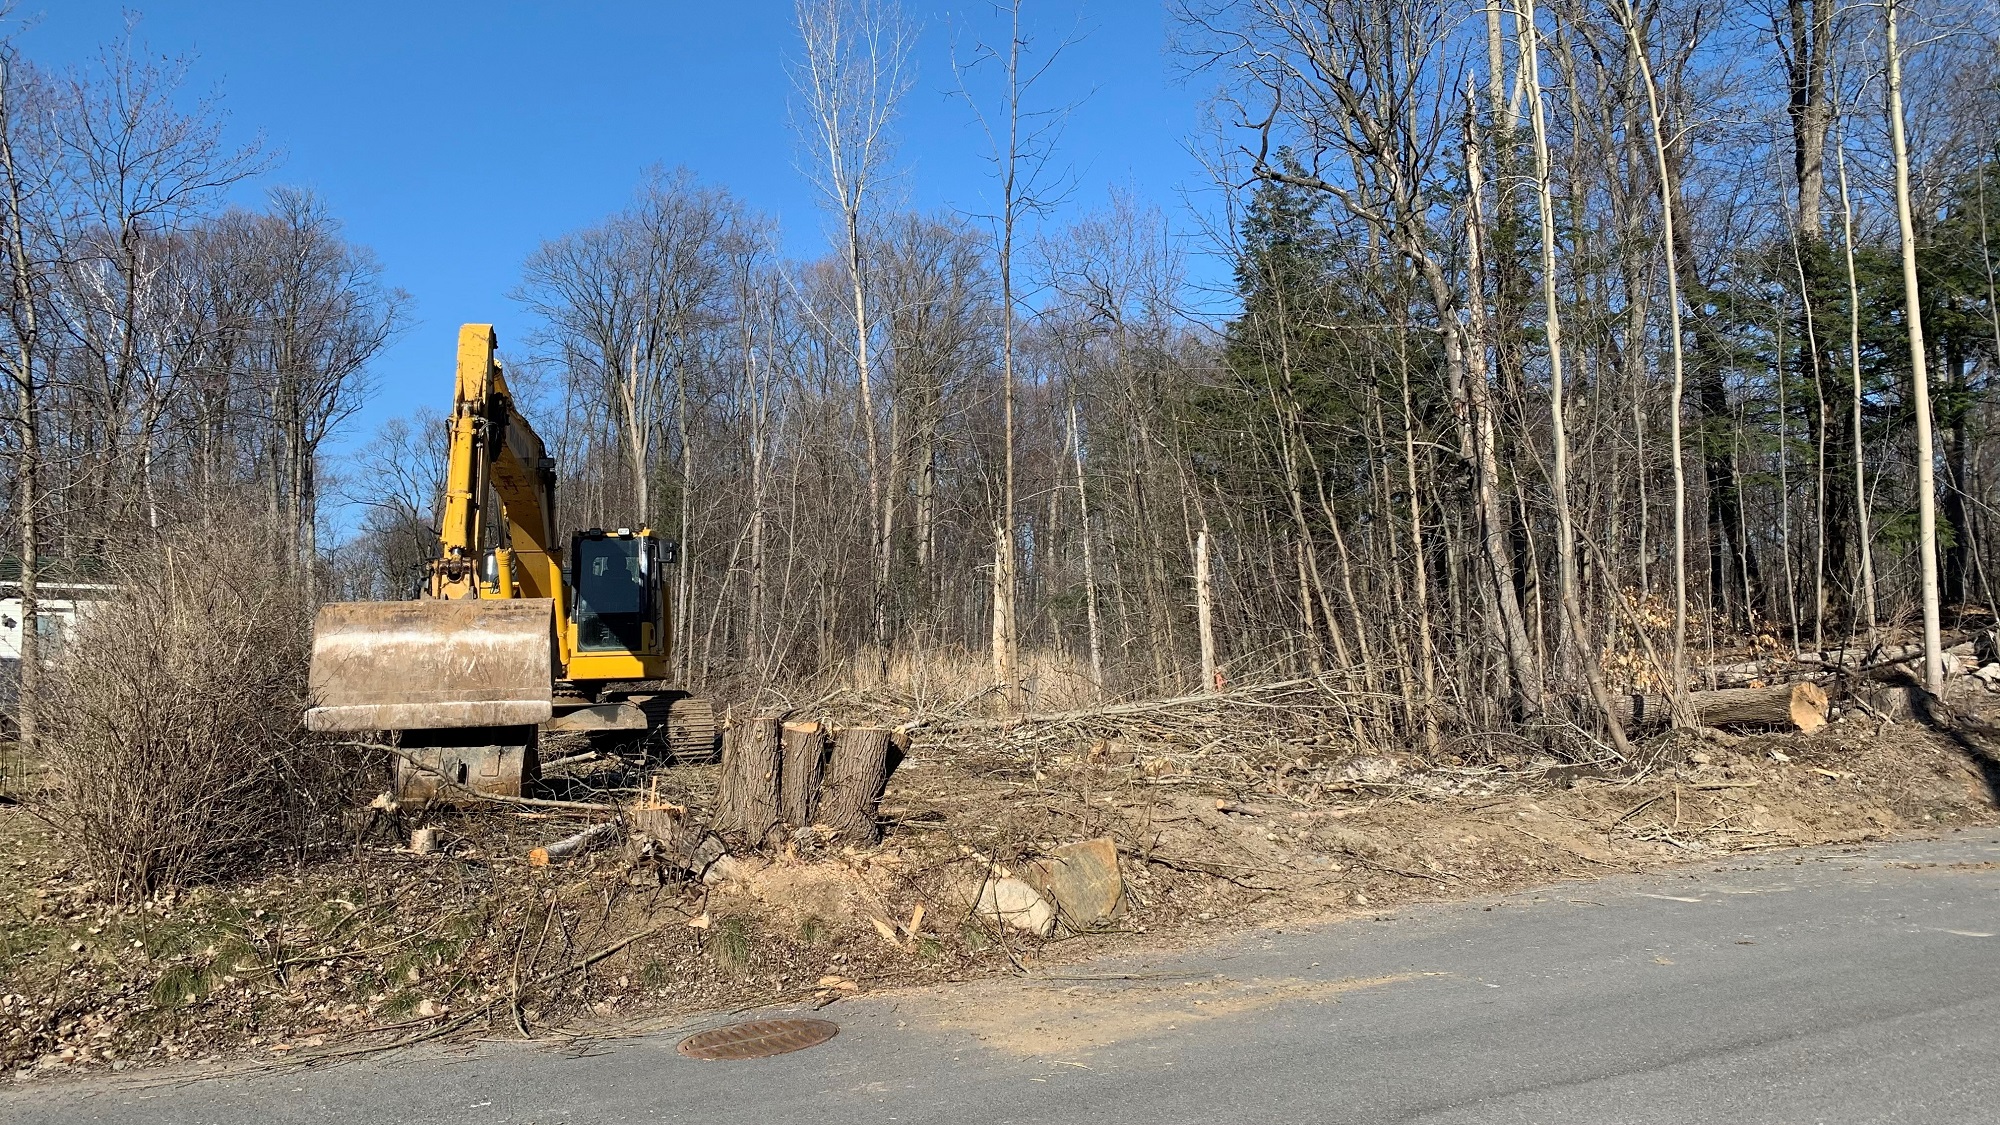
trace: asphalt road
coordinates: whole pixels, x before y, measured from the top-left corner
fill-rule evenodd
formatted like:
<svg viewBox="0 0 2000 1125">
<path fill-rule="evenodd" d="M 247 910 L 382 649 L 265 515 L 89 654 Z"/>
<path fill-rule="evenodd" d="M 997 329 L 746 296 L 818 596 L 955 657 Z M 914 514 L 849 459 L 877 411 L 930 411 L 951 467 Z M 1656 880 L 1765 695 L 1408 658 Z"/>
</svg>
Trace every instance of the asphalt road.
<svg viewBox="0 0 2000 1125">
<path fill-rule="evenodd" d="M 294 1122 L 614 1125 L 625 1122 L 779 1123 L 1041 1122 L 1167 1125 L 1246 1122 L 1575 1123 L 1582 1125 L 2000 1121 L 2000 833 L 1984 830 L 1873 848 L 1772 853 L 1713 866 L 1588 883 L 1281 932 L 1260 930 L 1221 947 L 1063 969 L 1065 980 L 985 986 L 957 1005 L 924 995 L 869 997 L 829 1009 L 843 1030 L 827 1045 L 770 1060 L 701 1063 L 676 1055 L 677 1031 L 565 1050 L 497 1042 L 461 1052 L 409 1053 L 333 1067 L 163 1085 L 101 1082 L 0 1091 L 0 1121 L 267 1124 Z"/>
</svg>

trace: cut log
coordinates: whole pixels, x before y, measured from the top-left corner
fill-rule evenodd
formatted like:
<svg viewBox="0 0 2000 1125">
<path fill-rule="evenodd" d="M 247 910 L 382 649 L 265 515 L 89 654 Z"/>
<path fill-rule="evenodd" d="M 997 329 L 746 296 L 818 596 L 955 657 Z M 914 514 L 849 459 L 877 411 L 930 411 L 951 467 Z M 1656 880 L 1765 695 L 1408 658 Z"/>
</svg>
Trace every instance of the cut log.
<svg viewBox="0 0 2000 1125">
<path fill-rule="evenodd" d="M 736 839 L 753 848 L 761 846 L 765 837 L 778 822 L 781 767 L 780 719 L 772 716 L 757 716 L 731 729 L 726 740 L 715 827 L 725 837 Z"/>
<path fill-rule="evenodd" d="M 615 821 L 594 825 L 558 842 L 530 850 L 528 858 L 531 866 L 548 866 L 555 860 L 571 858 L 615 840 L 621 826 Z"/>
<path fill-rule="evenodd" d="M 1711 727 L 1790 727 L 1810 734 L 1826 726 L 1828 703 L 1824 690 L 1812 682 L 1803 682 L 1756 688 L 1737 688 L 1690 692 L 1687 699 L 1696 724 Z M 1636 695 L 1619 696 L 1621 717 L 1629 728 L 1659 727 L 1669 722 L 1670 705 L 1666 696 Z"/>
<path fill-rule="evenodd" d="M 827 751 L 825 732 L 820 724 L 812 722 L 787 722 L 782 729 L 782 761 L 780 795 L 780 817 L 785 824 L 794 828 L 802 828 L 812 824 L 818 807 Z"/>
<path fill-rule="evenodd" d="M 835 839 L 856 844 L 872 844 L 880 841 L 879 804 L 890 775 L 903 756 L 900 741 L 890 729 L 874 727 L 853 727 L 837 731 L 820 798 L 817 822 L 832 830 Z"/>
</svg>

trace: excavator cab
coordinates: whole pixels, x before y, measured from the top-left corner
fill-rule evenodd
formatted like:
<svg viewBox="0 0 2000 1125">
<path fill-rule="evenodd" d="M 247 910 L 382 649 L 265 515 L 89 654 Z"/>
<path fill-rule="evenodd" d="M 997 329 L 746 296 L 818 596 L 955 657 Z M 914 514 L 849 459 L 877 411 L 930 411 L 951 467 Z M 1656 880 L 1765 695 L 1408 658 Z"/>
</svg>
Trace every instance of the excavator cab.
<svg viewBox="0 0 2000 1125">
<path fill-rule="evenodd" d="M 574 682 L 657 679 L 667 675 L 667 599 L 664 582 L 665 568 L 672 560 L 672 551 L 648 529 L 591 529 L 573 534 L 565 577 L 570 600 L 567 635 L 563 638 L 566 655 L 566 678 Z"/>
<path fill-rule="evenodd" d="M 535 749 L 542 731 L 655 735 L 679 758 L 703 756 L 714 743 L 713 715 L 706 704 L 675 691 L 618 688 L 670 676 L 671 611 L 664 578 L 675 552 L 644 527 L 575 532 L 564 553 L 555 533 L 555 464 L 513 401 L 499 363 L 491 325 L 466 325 L 461 329 L 439 548 L 413 601 L 335 603 L 322 607 L 315 624 L 306 726 L 315 731 L 392 732 L 401 744 L 396 774 L 398 796 L 414 804 L 471 792 L 516 797 L 538 774 Z"/>
</svg>

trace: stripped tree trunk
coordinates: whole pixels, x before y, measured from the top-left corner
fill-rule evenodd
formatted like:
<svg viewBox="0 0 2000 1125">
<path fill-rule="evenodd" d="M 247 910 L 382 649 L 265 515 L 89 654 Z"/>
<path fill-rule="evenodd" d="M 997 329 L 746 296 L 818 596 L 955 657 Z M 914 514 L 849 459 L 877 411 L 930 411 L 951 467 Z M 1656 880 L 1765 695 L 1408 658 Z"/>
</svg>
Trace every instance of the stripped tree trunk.
<svg viewBox="0 0 2000 1125">
<path fill-rule="evenodd" d="M 1836 150 L 1844 235 L 1843 245 L 1849 301 L 1849 332 L 1853 451 L 1853 469 L 1862 610 L 1865 621 L 1865 634 L 1872 645 L 1875 639 L 1878 618 L 1869 495 L 1867 491 L 1863 415 L 1863 380 L 1861 351 L 1860 304 L 1855 258 L 1853 212 L 1849 191 L 1843 142 Z"/>
<path fill-rule="evenodd" d="M 1687 544 L 1686 521 L 1687 495 L 1683 447 L 1682 420 L 1685 379 L 1680 282 L 1678 269 L 1675 222 L 1677 192 L 1668 159 L 1666 131 L 1650 62 L 1649 49 L 1641 37 L 1630 0 L 1625 0 L 1620 14 L 1645 86 L 1661 206 L 1662 237 L 1668 293 L 1672 385 L 1670 409 L 1670 441 L 1674 488 L 1674 613 L 1670 697 L 1685 720 L 1682 704 L 1687 690 L 1688 657 L 1686 640 L 1688 600 L 1686 560 Z"/>
<path fill-rule="evenodd" d="M 1098 693 L 1102 695 L 1104 679 L 1101 651 L 1101 630 L 1088 495 L 1085 480 L 1085 465 L 1076 403 L 1072 397 L 1069 412 L 1069 433 L 1077 477 L 1077 491 L 1087 616 L 1088 638 L 1092 680 Z"/>
<path fill-rule="evenodd" d="M 1202 673 L 1202 691 L 1211 693 L 1221 691 L 1221 686 L 1213 628 L 1213 601 L 1209 557 L 1210 531 L 1205 525 L 1198 534 L 1196 544 L 1196 575 L 1197 612 Z"/>
<path fill-rule="evenodd" d="M 1568 454 L 1555 241 L 1555 218 L 1551 192 L 1547 131 L 1540 90 L 1538 67 L 1539 50 L 1533 0 L 1517 0 L 1524 83 L 1531 121 L 1535 156 L 1535 176 L 1541 228 L 1544 305 L 1550 368 L 1550 408 L 1552 435 L 1552 488 L 1557 517 L 1559 593 L 1570 637 L 1582 670 L 1618 754 L 1629 755 L 1630 747 L 1606 686 L 1594 644 L 1589 637 L 1578 590 L 1574 524 L 1568 492 Z"/>
<path fill-rule="evenodd" d="M 1895 194 L 1899 224 L 1908 344 L 1912 367 L 1912 406 L 1915 422 L 1917 486 L 1925 674 L 1924 685 L 1934 696 L 1943 693 L 1944 675 L 1939 586 L 1934 469 L 1935 455 L 1910 186 L 1910 177 L 1901 90 L 1902 86 L 1896 15 L 1900 0 L 1883 0 L 1888 82 L 1888 108 L 1895 169 Z"/>
</svg>

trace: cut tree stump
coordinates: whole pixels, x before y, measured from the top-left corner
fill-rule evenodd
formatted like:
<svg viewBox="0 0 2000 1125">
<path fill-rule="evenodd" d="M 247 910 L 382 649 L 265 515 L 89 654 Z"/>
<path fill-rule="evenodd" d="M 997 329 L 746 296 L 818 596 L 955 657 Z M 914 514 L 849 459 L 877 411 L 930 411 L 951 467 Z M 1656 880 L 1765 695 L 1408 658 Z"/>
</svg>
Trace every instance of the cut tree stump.
<svg viewBox="0 0 2000 1125">
<path fill-rule="evenodd" d="M 880 840 L 879 804 L 889 776 L 903 755 L 897 736 L 889 729 L 876 727 L 854 727 L 837 730 L 820 800 L 816 822 L 832 830 L 836 839 L 855 844 L 872 845 Z"/>
<path fill-rule="evenodd" d="M 751 847 L 760 847 L 765 837 L 778 822 L 781 767 L 780 719 L 773 716 L 757 716 L 731 729 L 726 739 L 717 804 L 716 829 L 723 836 L 737 839 Z"/>
<path fill-rule="evenodd" d="M 786 722 L 782 730 L 782 761 L 779 812 L 782 822 L 793 828 L 802 828 L 812 824 L 819 805 L 819 794 L 823 779 L 827 749 L 825 730 L 817 722 Z"/>
<path fill-rule="evenodd" d="M 1790 727 L 1806 733 L 1816 732 L 1827 724 L 1828 698 L 1821 688 L 1810 681 L 1753 688 L 1737 688 L 1688 692 L 1688 702 L 1696 725 L 1711 727 Z M 1648 695 L 1623 695 L 1616 699 L 1624 723 L 1631 728 L 1657 727 L 1668 724 L 1672 708 L 1666 696 Z"/>
<path fill-rule="evenodd" d="M 653 840 L 651 858 L 679 875 L 691 877 L 705 884 L 713 884 L 739 877 L 747 871 L 744 862 L 730 855 L 721 839 L 689 816 L 685 808 L 654 801 L 635 806 L 625 813 L 633 833 Z"/>
</svg>

